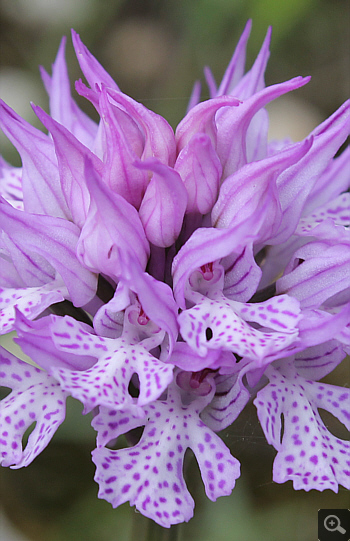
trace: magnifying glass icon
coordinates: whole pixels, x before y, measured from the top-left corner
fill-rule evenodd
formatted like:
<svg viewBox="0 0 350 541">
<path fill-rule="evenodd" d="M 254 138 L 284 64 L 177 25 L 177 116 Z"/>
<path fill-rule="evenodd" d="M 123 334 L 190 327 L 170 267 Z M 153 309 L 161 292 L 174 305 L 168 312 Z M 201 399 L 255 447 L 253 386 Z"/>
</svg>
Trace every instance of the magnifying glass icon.
<svg viewBox="0 0 350 541">
<path fill-rule="evenodd" d="M 324 526 L 328 531 L 333 532 L 337 531 L 341 533 L 341 534 L 345 534 L 346 530 L 340 526 L 340 519 L 335 515 L 329 515 L 325 518 L 324 522 Z"/>
</svg>

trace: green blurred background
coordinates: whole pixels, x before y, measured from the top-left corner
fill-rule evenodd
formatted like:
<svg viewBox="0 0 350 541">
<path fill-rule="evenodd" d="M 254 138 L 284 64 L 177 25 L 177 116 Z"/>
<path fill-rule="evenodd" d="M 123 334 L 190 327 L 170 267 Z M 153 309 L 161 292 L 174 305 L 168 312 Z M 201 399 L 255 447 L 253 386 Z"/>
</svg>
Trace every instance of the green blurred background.
<svg viewBox="0 0 350 541">
<path fill-rule="evenodd" d="M 85 43 L 115 79 L 122 90 L 164 116 L 175 127 L 184 114 L 194 81 L 204 80 L 202 68 L 208 64 L 219 82 L 247 19 L 253 18 L 253 28 L 248 47 L 247 68 L 251 66 L 263 40 L 268 25 L 273 24 L 271 57 L 266 74 L 267 85 L 299 75 L 312 75 L 312 81 L 294 95 L 281 98 L 270 107 L 271 137 L 290 135 L 295 141 L 303 137 L 337 108 L 349 96 L 350 76 L 350 4 L 344 0 L 192 0 L 0 0 L 0 96 L 27 119 L 38 126 L 29 104 L 33 101 L 47 108 L 47 100 L 40 81 L 38 64 L 50 71 L 62 34 L 69 36 L 71 26 L 78 31 Z M 58 431 L 52 442 L 30 467 L 23 470 L 3 469 L 0 473 L 0 492 L 3 510 L 0 535 L 2 541 L 32 540 L 39 541 L 143 541 L 148 522 L 126 504 L 114 511 L 108 503 L 97 499 L 97 485 L 93 482 L 94 469 L 89 455 L 94 446 L 94 436 L 89 417 L 81 417 L 79 405 L 70 400 L 66 422 Z M 317 509 L 349 507 L 349 493 L 342 488 L 338 493 L 294 492 L 290 483 L 279 485 L 272 482 L 272 465 L 275 452 L 266 442 L 258 423 L 254 406 L 249 405 L 232 427 L 222 434 L 224 441 L 242 464 L 242 474 L 231 496 L 213 503 L 206 500 L 195 462 L 189 455 L 187 469 L 188 483 L 196 502 L 194 520 L 178 529 L 181 541 L 313 541 L 317 539 Z M 342 364 L 326 381 L 340 385 L 349 384 L 349 370 Z M 69 40 L 67 57 L 72 82 L 81 75 Z M 330 429 L 341 438 L 348 438 L 341 425 L 332 418 L 322 414 Z M 18 158 L 2 136 L 0 142 L 3 154 L 17 164 Z M 79 104 L 94 116 L 92 108 L 78 98 Z M 204 82 L 202 98 L 208 96 Z"/>
</svg>

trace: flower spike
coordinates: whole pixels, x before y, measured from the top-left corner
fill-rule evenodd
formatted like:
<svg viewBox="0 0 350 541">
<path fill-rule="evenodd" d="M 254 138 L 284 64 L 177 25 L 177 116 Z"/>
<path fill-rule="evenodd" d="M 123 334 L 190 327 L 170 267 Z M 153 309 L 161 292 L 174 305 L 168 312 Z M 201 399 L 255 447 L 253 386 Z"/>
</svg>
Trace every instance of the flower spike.
<svg viewBox="0 0 350 541">
<path fill-rule="evenodd" d="M 212 500 L 230 494 L 240 473 L 240 464 L 216 433 L 229 428 L 252 400 L 256 407 L 259 421 L 268 443 L 277 449 L 272 475 L 276 484 L 291 480 L 296 490 L 350 488 L 350 443 L 329 432 L 318 411 L 324 409 L 350 429 L 349 390 L 322 381 L 350 355 L 350 151 L 339 151 L 349 133 L 349 100 L 300 142 L 294 143 L 288 138 L 269 142 L 269 103 L 288 92 L 302 88 L 311 78 L 299 77 L 265 87 L 265 70 L 270 54 L 271 27 L 250 70 L 245 72 L 246 49 L 252 22 L 248 21 L 227 69 L 218 87 L 208 66 L 204 71 L 211 97 L 202 102 L 200 82 L 195 83 L 186 114 L 174 130 L 165 119 L 123 92 L 73 30 L 72 41 L 86 83 L 78 79 L 74 89 L 94 106 L 99 122 L 89 120 L 73 100 L 65 58 L 65 37 L 61 43 L 50 74 L 40 70 L 50 103 L 50 115 L 35 105 L 33 109 L 49 132 L 47 136 L 27 123 L 4 103 L 0 102 L 0 126 L 18 150 L 23 164 L 13 167 L 0 158 L 0 333 L 16 332 L 15 342 L 36 366 L 28 365 L 0 347 L 0 384 L 13 390 L 0 403 L 0 464 L 16 468 L 28 465 L 47 445 L 64 417 L 66 396 L 82 403 L 84 413 L 93 412 L 92 425 L 96 432 L 96 448 L 92 454 L 100 496 L 116 507 L 127 501 L 141 513 L 166 528 L 191 519 L 195 503 L 188 489 L 184 461 L 187 449 L 191 449 L 197 461 L 207 497 Z M 22 439 L 32 429 L 24 450 Z"/>
</svg>

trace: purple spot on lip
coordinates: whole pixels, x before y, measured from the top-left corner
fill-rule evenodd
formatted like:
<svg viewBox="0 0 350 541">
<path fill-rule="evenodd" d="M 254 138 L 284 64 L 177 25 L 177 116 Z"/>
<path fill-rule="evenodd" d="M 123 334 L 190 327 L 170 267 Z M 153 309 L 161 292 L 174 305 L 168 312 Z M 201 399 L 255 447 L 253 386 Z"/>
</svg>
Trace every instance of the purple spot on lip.
<svg viewBox="0 0 350 541">
<path fill-rule="evenodd" d="M 273 307 L 274 306 L 270 304 L 270 305 L 267 306 L 267 310 L 272 313 L 279 313 L 279 310 L 278 309 L 274 309 Z"/>
<path fill-rule="evenodd" d="M 116 476 L 113 476 L 109 478 L 105 481 L 107 485 L 108 484 L 109 484 L 115 481 L 117 478 Z"/>
</svg>

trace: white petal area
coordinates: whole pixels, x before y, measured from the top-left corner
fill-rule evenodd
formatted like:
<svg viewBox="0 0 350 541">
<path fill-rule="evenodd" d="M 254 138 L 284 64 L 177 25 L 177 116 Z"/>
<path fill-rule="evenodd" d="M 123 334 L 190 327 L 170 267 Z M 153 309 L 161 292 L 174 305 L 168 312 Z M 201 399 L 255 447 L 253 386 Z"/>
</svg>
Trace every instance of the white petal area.
<svg viewBox="0 0 350 541">
<path fill-rule="evenodd" d="M 69 295 L 64 285 L 60 285 L 56 282 L 52 282 L 39 287 L 17 288 L 0 288 L 0 334 L 4 334 L 13 330 L 15 321 L 15 307 L 19 310 L 29 319 L 34 319 L 42 313 L 47 308 L 52 304 L 62 301 Z"/>
<path fill-rule="evenodd" d="M 2 348 L 0 348 L 0 386 L 11 387 L 12 391 L 1 403 L 0 414 L 0 443 L 1 447 L 0 460 L 2 466 L 11 466 L 15 469 L 29 465 L 34 459 L 47 446 L 58 427 L 63 421 L 65 417 L 65 404 L 66 394 L 55 379 L 43 371 L 20 360 Z M 36 424 L 28 439 L 25 449 L 22 448 L 22 439 L 25 432 L 34 422 Z"/>
<path fill-rule="evenodd" d="M 288 353 L 288 349 L 298 337 L 298 330 L 295 326 L 289 327 L 282 322 L 284 332 L 267 332 L 256 329 L 241 318 L 230 306 L 230 302 L 216 301 L 205 298 L 192 308 L 182 312 L 179 316 L 180 332 L 185 341 L 201 356 L 206 356 L 208 349 L 220 349 L 231 351 L 243 357 L 247 357 L 255 361 L 258 366 L 279 357 L 285 357 Z M 244 314 L 245 319 L 248 314 Z M 251 320 L 255 319 L 252 315 Z M 258 309 L 258 303 L 255 308 Z"/>
<path fill-rule="evenodd" d="M 335 436 L 328 431 L 319 414 L 318 408 L 326 409 L 349 429 L 350 425 L 350 413 L 349 408 L 350 394 L 349 389 L 307 380 L 297 375 L 294 370 L 288 370 L 286 376 L 270 366 L 266 374 L 270 380 L 269 384 L 258 393 L 254 403 L 257 407 L 259 420 L 268 442 L 278 450 L 273 467 L 273 480 L 279 484 L 292 479 L 294 488 L 307 490 L 316 489 L 322 491 L 328 488 L 338 493 L 338 483 L 350 489 L 350 443 Z M 281 436 L 281 420 L 282 414 L 284 419 L 284 430 Z"/>
<path fill-rule="evenodd" d="M 140 407 L 158 398 L 171 382 L 173 377 L 173 365 L 163 363 L 151 355 L 145 348 L 138 344 L 132 345 L 123 338 L 115 339 L 104 338 L 90 333 L 72 318 L 66 316 L 65 318 L 53 318 L 54 322 L 51 328 L 52 336 L 58 350 L 65 351 L 78 355 L 89 355 L 94 356 L 98 359 L 95 365 L 86 370 L 71 370 L 66 368 L 54 367 L 50 373 L 59 381 L 64 389 L 84 404 L 86 413 L 98 405 L 118 409 L 130 407 L 138 411 Z M 128 389 L 131 378 L 135 373 L 139 376 L 140 392 L 136 399 L 131 396 Z"/>
<path fill-rule="evenodd" d="M 100 434 L 107 433 L 114 438 L 134 427 L 146 425 L 140 440 L 134 447 L 118 450 L 101 447 L 93 451 L 93 460 L 97 467 L 95 479 L 100 486 L 99 497 L 107 500 L 115 507 L 127 501 L 142 513 L 164 527 L 188 520 L 192 517 L 194 504 L 183 477 L 183 463 L 186 449 L 191 448 L 196 456 L 207 495 L 213 502 L 221 496 L 230 494 L 240 473 L 240 463 L 232 456 L 222 440 L 203 423 L 198 415 L 206 404 L 206 400 L 200 399 L 187 406 L 182 405 L 177 389 L 171 388 L 166 401 L 157 401 L 144 408 L 145 418 L 137 419 L 127 411 L 103 411 L 94 419 L 93 424 Z"/>
</svg>

